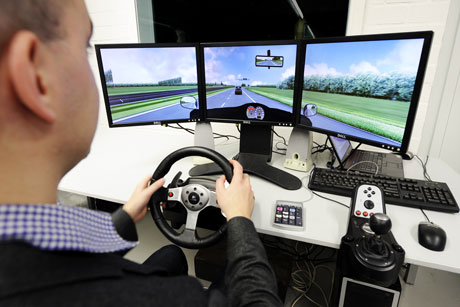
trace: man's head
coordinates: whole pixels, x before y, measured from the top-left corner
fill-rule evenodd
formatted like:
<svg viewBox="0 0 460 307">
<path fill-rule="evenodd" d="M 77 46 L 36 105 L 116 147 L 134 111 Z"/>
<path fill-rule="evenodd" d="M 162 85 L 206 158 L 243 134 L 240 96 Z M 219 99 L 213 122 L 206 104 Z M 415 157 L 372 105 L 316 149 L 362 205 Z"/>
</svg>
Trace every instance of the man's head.
<svg viewBox="0 0 460 307">
<path fill-rule="evenodd" d="M 97 122 L 98 104 L 98 95 L 94 79 L 87 58 L 86 50 L 92 31 L 92 26 L 83 0 L 0 0 L 0 172 L 19 173 L 22 165 L 28 165 L 38 169 L 45 165 L 54 176 L 62 176 L 88 153 Z M 11 164 L 16 164 L 15 168 L 11 170 Z"/>
</svg>

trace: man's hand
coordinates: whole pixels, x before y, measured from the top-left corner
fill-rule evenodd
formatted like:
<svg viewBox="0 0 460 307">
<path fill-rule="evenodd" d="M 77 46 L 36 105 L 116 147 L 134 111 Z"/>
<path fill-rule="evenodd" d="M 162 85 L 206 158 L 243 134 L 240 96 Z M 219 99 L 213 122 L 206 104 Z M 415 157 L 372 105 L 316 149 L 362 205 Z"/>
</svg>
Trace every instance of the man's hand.
<svg viewBox="0 0 460 307">
<path fill-rule="evenodd" d="M 143 179 L 137 186 L 131 197 L 127 203 L 123 205 L 123 209 L 130 215 L 134 222 L 141 220 L 147 213 L 147 205 L 151 197 L 156 191 L 162 187 L 165 181 L 163 177 L 152 184 L 153 185 L 148 186 L 149 181 L 151 180 L 151 175 Z"/>
<path fill-rule="evenodd" d="M 233 165 L 234 171 L 232 180 L 229 186 L 225 189 L 225 176 L 221 176 L 216 182 L 216 187 L 217 201 L 220 208 L 225 214 L 228 221 L 234 217 L 241 216 L 250 219 L 254 205 L 254 195 L 250 183 L 249 177 L 247 174 L 243 174 L 243 168 L 239 162 L 233 160 L 229 162 Z"/>
</svg>

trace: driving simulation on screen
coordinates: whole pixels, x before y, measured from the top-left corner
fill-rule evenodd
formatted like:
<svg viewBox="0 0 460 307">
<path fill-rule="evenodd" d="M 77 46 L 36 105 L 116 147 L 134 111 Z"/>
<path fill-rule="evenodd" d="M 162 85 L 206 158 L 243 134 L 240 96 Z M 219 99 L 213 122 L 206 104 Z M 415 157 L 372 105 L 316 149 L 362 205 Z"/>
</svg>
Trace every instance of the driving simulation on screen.
<svg viewBox="0 0 460 307">
<path fill-rule="evenodd" d="M 307 44 L 301 112 L 301 123 L 317 128 L 344 134 L 376 142 L 397 148 L 401 147 L 416 79 L 421 57 L 424 40 L 419 38 L 413 39 L 401 39 Z"/>
<path fill-rule="evenodd" d="M 297 44 L 289 45 L 225 46 L 204 47 L 206 94 L 208 117 L 232 120 L 253 121 L 292 122 L 293 98 L 295 78 Z"/>
<path fill-rule="evenodd" d="M 196 52 L 196 47 L 140 47 L 138 48 L 101 48 L 101 56 L 112 123 L 114 126 L 122 124 L 153 123 L 157 121 L 180 120 L 187 120 L 199 112 L 191 112 L 198 109 L 198 96 Z M 188 96 L 184 103 L 181 98 Z M 189 99 L 193 96 L 197 99 Z"/>
</svg>

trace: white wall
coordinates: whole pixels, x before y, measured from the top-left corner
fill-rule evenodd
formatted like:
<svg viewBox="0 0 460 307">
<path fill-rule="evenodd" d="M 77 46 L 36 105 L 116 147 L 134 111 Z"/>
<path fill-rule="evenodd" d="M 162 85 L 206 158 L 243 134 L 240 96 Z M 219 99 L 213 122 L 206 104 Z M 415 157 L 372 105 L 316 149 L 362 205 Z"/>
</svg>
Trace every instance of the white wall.
<svg viewBox="0 0 460 307">
<path fill-rule="evenodd" d="M 460 111 L 460 59 L 457 54 L 460 54 L 460 1 L 452 1 L 448 15 L 444 37 L 432 92 L 426 121 L 423 133 L 427 140 L 425 146 L 421 147 L 423 154 L 428 154 L 432 157 L 438 157 L 450 165 L 456 172 L 460 174 L 460 161 L 459 157 L 460 149 L 460 140 L 458 136 L 460 129 L 460 123 L 459 119 Z"/>
<path fill-rule="evenodd" d="M 434 31 L 434 37 L 429 58 L 415 123 L 409 148 L 411 152 L 417 153 L 421 142 L 425 142 L 422 133 L 425 120 L 438 61 L 441 46 L 443 39 L 447 18 L 451 1 L 460 1 L 458 0 L 350 0 L 347 27 L 347 35 L 387 33 L 431 30 Z"/>
<path fill-rule="evenodd" d="M 85 0 L 86 5 L 91 19 L 93 23 L 93 35 L 91 41 L 92 47 L 96 44 L 121 43 L 139 43 L 139 38 L 137 20 L 136 4 L 135 0 Z M 95 51 L 94 49 L 89 51 L 88 56 L 92 68 L 99 88 L 100 100 L 99 127 L 108 127 L 108 125 L 102 92 Z"/>
</svg>

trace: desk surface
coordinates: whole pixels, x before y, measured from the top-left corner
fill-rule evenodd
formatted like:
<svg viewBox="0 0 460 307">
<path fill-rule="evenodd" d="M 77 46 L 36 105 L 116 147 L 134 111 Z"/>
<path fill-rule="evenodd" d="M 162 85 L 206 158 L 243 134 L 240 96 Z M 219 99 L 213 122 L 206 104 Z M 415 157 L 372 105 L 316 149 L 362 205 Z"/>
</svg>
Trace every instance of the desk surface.
<svg viewBox="0 0 460 307">
<path fill-rule="evenodd" d="M 193 145 L 193 136 L 183 131 L 159 126 L 111 128 L 99 127 L 94 139 L 90 154 L 62 179 L 59 186 L 60 190 L 120 203 L 125 203 L 130 197 L 136 185 L 143 177 L 153 173 L 159 163 L 171 152 L 182 147 Z M 252 219 L 258 232 L 339 249 L 341 237 L 346 233 L 349 210 L 333 202 L 314 196 L 305 187 L 295 191 L 288 191 L 251 175 L 251 182 L 255 196 L 255 204 Z M 460 214 L 453 214 L 425 211 L 431 220 L 442 227 L 446 232 L 448 237 L 445 251 L 441 252 L 430 251 L 418 244 L 417 237 L 418 223 L 425 220 L 421 210 L 391 205 L 387 205 L 387 213 L 391 218 L 393 226 L 392 231 L 397 241 L 406 251 L 406 262 L 427 267 L 460 273 L 460 240 L 456 240 L 456 234 L 460 234 Z M 306 211 L 305 230 L 301 232 L 284 230 L 272 226 L 272 210 L 276 200 L 304 201 L 312 198 L 303 204 Z M 441 160 L 431 159 L 427 166 L 428 172 L 433 180 L 447 182 L 457 201 L 460 201 L 460 176 Z M 229 158 L 238 152 L 238 141 L 231 139 L 227 141 L 216 141 L 216 150 Z M 182 178 L 187 178 L 188 170 L 193 166 L 191 156 L 177 162 L 166 177 L 167 184 L 179 170 L 183 172 Z M 423 179 L 423 171 L 419 162 L 414 159 L 410 161 L 404 161 L 405 176 L 409 178 Z M 271 164 L 303 179 L 304 185 L 308 183 L 308 173 L 288 170 L 283 168 L 284 156 L 274 153 Z M 351 198 L 322 193 L 323 195 L 349 205 Z"/>
</svg>

